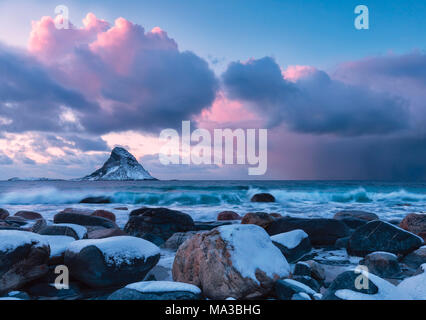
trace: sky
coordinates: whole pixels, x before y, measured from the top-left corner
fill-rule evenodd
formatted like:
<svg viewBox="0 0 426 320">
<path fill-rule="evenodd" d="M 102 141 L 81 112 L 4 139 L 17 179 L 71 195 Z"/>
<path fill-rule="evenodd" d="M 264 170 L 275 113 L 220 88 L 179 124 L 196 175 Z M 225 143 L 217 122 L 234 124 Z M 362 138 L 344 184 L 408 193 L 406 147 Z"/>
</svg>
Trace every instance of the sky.
<svg viewBox="0 0 426 320">
<path fill-rule="evenodd" d="M 113 146 L 123 146 L 135 155 L 152 175 L 161 179 L 332 179 L 426 181 L 426 57 L 424 45 L 426 37 L 426 5 L 423 1 L 403 0 L 338 1 L 292 0 L 220 0 L 62 1 L 0 0 L 0 179 L 24 177 L 77 178 L 89 173 L 105 162 Z M 248 176 L 247 165 L 163 165 L 157 156 L 163 145 L 158 134 L 168 127 L 179 131 L 184 120 L 190 120 L 194 129 L 268 129 L 267 170 L 263 176 Z M 369 8 L 369 29 L 355 29 L 355 7 L 362 4 Z M 59 4 L 68 7 L 69 29 L 58 29 L 54 24 L 64 22 L 54 10 Z"/>
</svg>

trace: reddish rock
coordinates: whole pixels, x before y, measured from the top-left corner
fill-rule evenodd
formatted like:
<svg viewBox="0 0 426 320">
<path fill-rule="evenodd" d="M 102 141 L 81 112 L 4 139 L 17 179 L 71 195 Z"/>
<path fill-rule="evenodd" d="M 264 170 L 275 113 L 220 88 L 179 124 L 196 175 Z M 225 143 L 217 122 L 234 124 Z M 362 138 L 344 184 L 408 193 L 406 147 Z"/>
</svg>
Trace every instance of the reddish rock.
<svg viewBox="0 0 426 320">
<path fill-rule="evenodd" d="M 85 209 L 67 208 L 58 213 L 66 213 L 77 214 L 90 215 L 94 212 L 93 211 Z"/>
<path fill-rule="evenodd" d="M 36 212 L 28 211 L 19 211 L 14 214 L 14 216 L 23 218 L 27 220 L 35 220 L 44 218 L 42 216 L 42 215 Z"/>
<path fill-rule="evenodd" d="M 128 236 L 128 234 L 122 230 L 118 228 L 113 228 L 115 229 L 99 229 L 92 231 L 88 233 L 88 239 L 100 239 L 112 237 L 121 236 Z"/>
<path fill-rule="evenodd" d="M 239 214 L 233 211 L 222 211 L 224 212 L 220 212 L 217 218 L 217 220 L 221 221 L 234 220 L 241 220 L 242 218 Z"/>
<path fill-rule="evenodd" d="M 242 224 L 254 224 L 262 227 L 263 228 L 267 228 L 272 222 L 276 220 L 277 219 L 267 213 L 261 212 L 255 212 L 253 213 L 248 213 L 242 218 L 241 223 Z"/>
<path fill-rule="evenodd" d="M 102 217 L 110 220 L 114 222 L 116 221 L 116 217 L 115 214 L 109 211 L 103 210 L 96 210 L 90 215 Z"/>
<path fill-rule="evenodd" d="M 237 299 L 253 299 L 266 296 L 273 291 L 274 283 L 280 278 L 289 276 L 290 268 L 283 255 L 272 243 L 267 233 L 260 226 L 235 224 L 218 227 L 210 231 L 196 234 L 181 245 L 176 254 L 172 270 L 173 280 L 193 284 L 201 288 L 203 295 L 210 299 L 225 299 L 229 297 Z M 249 253 L 246 248 L 250 248 Z"/>
<path fill-rule="evenodd" d="M 275 218 L 282 218 L 282 215 L 278 213 L 270 213 L 269 215 Z"/>
<path fill-rule="evenodd" d="M 4 220 L 5 219 L 9 216 L 9 212 L 7 210 L 0 208 L 0 220 Z"/>
<path fill-rule="evenodd" d="M 426 214 L 419 214 L 411 213 L 413 214 L 408 214 L 401 222 L 399 226 L 403 229 L 404 229 L 420 236 L 426 241 Z"/>
</svg>

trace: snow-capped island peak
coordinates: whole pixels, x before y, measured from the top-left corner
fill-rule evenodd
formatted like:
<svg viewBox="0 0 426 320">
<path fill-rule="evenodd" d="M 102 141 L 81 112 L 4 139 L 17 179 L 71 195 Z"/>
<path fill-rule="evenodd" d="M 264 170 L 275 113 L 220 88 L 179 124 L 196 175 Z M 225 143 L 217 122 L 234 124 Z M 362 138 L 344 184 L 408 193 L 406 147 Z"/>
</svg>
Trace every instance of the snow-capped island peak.
<svg viewBox="0 0 426 320">
<path fill-rule="evenodd" d="M 92 181 L 101 180 L 119 181 L 146 180 L 155 180 L 155 178 L 150 175 L 136 159 L 134 156 L 125 149 L 121 147 L 115 147 L 112 151 L 109 158 L 102 167 L 91 174 L 81 179 L 84 180 L 88 180 Z"/>
</svg>

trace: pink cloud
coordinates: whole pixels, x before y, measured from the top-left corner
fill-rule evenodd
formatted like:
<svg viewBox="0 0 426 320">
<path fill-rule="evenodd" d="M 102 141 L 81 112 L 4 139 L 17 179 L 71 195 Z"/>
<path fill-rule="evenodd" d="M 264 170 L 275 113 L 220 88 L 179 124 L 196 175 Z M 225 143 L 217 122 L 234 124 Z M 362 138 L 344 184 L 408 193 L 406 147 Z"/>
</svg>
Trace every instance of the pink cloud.
<svg viewBox="0 0 426 320">
<path fill-rule="evenodd" d="M 308 76 L 311 75 L 317 71 L 316 67 L 299 65 L 295 65 L 293 66 L 288 66 L 287 69 L 283 70 L 282 72 L 283 78 L 289 81 L 294 82 L 295 82 L 300 79 Z"/>
</svg>

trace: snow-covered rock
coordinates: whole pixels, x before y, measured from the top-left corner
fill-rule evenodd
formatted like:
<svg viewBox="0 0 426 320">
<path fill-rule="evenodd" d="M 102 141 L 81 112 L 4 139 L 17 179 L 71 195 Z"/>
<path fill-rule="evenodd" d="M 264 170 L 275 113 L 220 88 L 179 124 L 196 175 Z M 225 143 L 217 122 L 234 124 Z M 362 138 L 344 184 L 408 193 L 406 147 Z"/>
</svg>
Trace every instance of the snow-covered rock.
<svg viewBox="0 0 426 320">
<path fill-rule="evenodd" d="M 256 298 L 261 297 L 271 292 L 275 281 L 282 277 L 287 277 L 290 272 L 290 268 L 285 258 L 277 247 L 275 247 L 264 229 L 256 225 L 244 225 L 236 224 L 219 227 L 207 232 L 197 234 L 182 244 L 177 251 L 172 270 L 174 280 L 193 284 L 201 288 L 206 297 L 214 299 L 225 299 L 230 296 L 237 299 L 246 298 Z"/>
<path fill-rule="evenodd" d="M 309 300 L 311 300 L 310 296 L 312 296 L 317 293 L 312 289 L 308 286 L 300 282 L 296 281 L 292 279 L 285 279 L 283 280 L 278 280 L 275 285 L 275 289 L 276 293 L 278 299 L 283 300 L 290 300 L 296 294 L 303 293 L 309 296 Z"/>
<path fill-rule="evenodd" d="M 71 243 L 75 241 L 74 237 L 67 236 L 45 235 L 41 237 L 49 244 L 50 248 L 50 258 L 62 256 L 65 252 L 67 248 Z"/>
<path fill-rule="evenodd" d="M 0 294 L 17 289 L 29 282 L 45 275 L 48 271 L 47 263 L 50 253 L 49 243 L 40 235 L 31 232 L 11 230 L 0 230 Z"/>
<path fill-rule="evenodd" d="M 294 262 L 303 257 L 306 253 L 310 252 L 312 248 L 308 235 L 302 230 L 299 229 L 288 232 L 278 234 L 271 237 L 272 242 L 278 247 L 289 262 Z"/>
<path fill-rule="evenodd" d="M 168 281 L 141 281 L 143 282 L 132 283 L 110 295 L 108 300 L 193 300 L 200 299 L 201 295 L 201 290 L 195 286 L 187 283 Z"/>
<path fill-rule="evenodd" d="M 160 249 L 152 243 L 139 238 L 127 236 L 120 236 L 101 239 L 80 240 L 72 242 L 68 247 L 65 253 L 64 262 L 69 268 L 71 273 L 75 278 L 92 287 L 105 287 L 126 284 L 142 280 L 152 267 L 156 265 L 160 257 Z"/>
<path fill-rule="evenodd" d="M 409 278 L 404 279 L 397 287 L 398 290 L 407 294 L 414 300 L 426 300 L 426 263 L 421 266 L 423 273 Z"/>
<path fill-rule="evenodd" d="M 87 228 L 83 226 L 75 224 L 67 223 L 61 223 L 59 224 L 52 224 L 45 227 L 41 229 L 38 233 L 42 235 L 61 236 L 73 237 L 75 240 L 79 240 L 87 237 Z"/>
<path fill-rule="evenodd" d="M 91 174 L 81 179 L 84 180 L 117 180 L 121 181 L 138 180 L 151 180 L 155 179 L 150 175 L 136 159 L 133 155 L 123 148 L 117 147 L 113 149 L 109 158 L 102 167 Z"/>
</svg>

